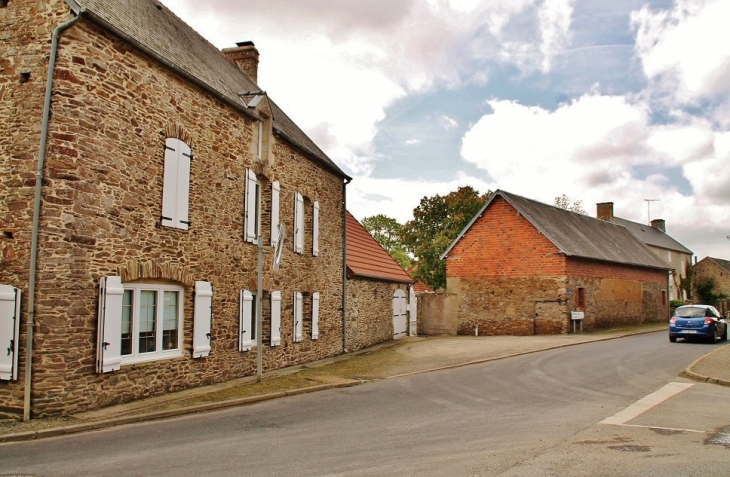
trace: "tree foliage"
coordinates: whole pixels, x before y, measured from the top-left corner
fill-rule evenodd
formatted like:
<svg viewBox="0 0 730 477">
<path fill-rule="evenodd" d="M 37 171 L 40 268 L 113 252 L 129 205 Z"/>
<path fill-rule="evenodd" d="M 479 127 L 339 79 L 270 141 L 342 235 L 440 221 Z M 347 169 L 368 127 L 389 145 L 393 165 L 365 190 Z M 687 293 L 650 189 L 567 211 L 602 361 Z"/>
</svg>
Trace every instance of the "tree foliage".
<svg viewBox="0 0 730 477">
<path fill-rule="evenodd" d="M 696 281 L 694 286 L 700 303 L 711 305 L 716 305 L 718 300 L 728 298 L 723 294 L 716 292 L 714 279 L 705 279 L 703 280 Z"/>
<path fill-rule="evenodd" d="M 584 215 L 588 213 L 583 209 L 581 200 L 576 200 L 571 203 L 571 198 L 564 194 L 561 196 L 556 196 L 554 200 L 554 204 L 555 206 L 566 210 Z"/>
<path fill-rule="evenodd" d="M 399 264 L 403 269 L 408 269 L 412 266 L 413 261 L 406 248 L 401 241 L 400 236 L 402 225 L 392 218 L 382 214 L 366 217 L 361 222 L 363 226 L 375 239 Z"/>
<path fill-rule="evenodd" d="M 406 223 L 401 230 L 401 240 L 417 259 L 417 269 L 413 274 L 416 279 L 422 281 L 434 289 L 443 289 L 446 284 L 446 272 L 445 261 L 441 260 L 440 256 L 475 215 L 493 195 L 492 191 L 482 194 L 470 186 L 464 186 L 444 196 L 438 195 L 422 198 L 419 205 L 413 212 L 414 219 Z"/>
</svg>

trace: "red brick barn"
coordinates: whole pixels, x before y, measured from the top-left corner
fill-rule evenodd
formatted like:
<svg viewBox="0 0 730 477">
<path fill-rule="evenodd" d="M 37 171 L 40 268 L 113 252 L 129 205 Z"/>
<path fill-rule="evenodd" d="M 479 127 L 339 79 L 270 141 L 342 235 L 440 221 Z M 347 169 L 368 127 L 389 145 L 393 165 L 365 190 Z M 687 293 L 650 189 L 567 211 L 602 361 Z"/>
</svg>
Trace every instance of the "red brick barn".
<svg viewBox="0 0 730 477">
<path fill-rule="evenodd" d="M 587 329 L 665 320 L 668 312 L 667 277 L 670 266 L 661 260 L 644 244 L 622 226 L 558 208 L 498 190 L 441 256 L 447 260 L 447 291 L 457 296 L 457 330 L 458 334 L 521 335 L 564 333 L 571 331 L 571 312 L 580 311 L 584 313 L 583 329 Z"/>
</svg>

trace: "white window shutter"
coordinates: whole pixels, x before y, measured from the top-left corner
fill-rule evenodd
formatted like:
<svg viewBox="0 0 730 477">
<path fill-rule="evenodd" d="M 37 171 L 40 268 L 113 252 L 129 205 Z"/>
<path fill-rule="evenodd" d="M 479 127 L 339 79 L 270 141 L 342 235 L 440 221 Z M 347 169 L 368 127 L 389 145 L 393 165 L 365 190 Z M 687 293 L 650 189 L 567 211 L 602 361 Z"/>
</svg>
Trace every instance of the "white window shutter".
<svg viewBox="0 0 730 477">
<path fill-rule="evenodd" d="M 257 179 L 255 173 L 250 169 L 246 169 L 245 199 L 244 222 L 244 240 L 252 243 L 256 242 L 256 207 L 257 203 L 256 192 L 256 187 Z"/>
<path fill-rule="evenodd" d="M 294 342 L 298 342 L 302 341 L 303 329 L 303 301 L 302 294 L 296 291 L 294 299 Z"/>
<path fill-rule="evenodd" d="M 271 293 L 271 337 L 270 346 L 276 346 L 280 345 L 281 341 L 281 291 L 275 291 Z"/>
<path fill-rule="evenodd" d="M 271 185 L 271 246 L 275 246 L 278 236 L 279 231 L 278 227 L 279 223 L 279 207 L 280 185 L 279 181 L 274 181 Z"/>
<path fill-rule="evenodd" d="M 119 370 L 121 366 L 121 336 L 122 306 L 124 290 L 120 276 L 109 276 L 100 278 L 98 321 L 97 352 L 97 361 L 96 372 L 105 373 Z"/>
<path fill-rule="evenodd" d="M 303 253 L 304 237 L 304 205 L 303 197 L 298 191 L 295 195 L 295 208 L 294 241 L 294 251 L 297 253 Z"/>
<path fill-rule="evenodd" d="M 0 285 L 0 380 L 18 380 L 18 357 L 19 335 L 20 316 L 21 290 L 9 285 Z"/>
<path fill-rule="evenodd" d="M 194 311 L 193 338 L 193 358 L 200 358 L 209 356 L 211 349 L 212 311 L 212 306 L 213 288 L 212 283 L 204 281 L 195 281 Z"/>
<path fill-rule="evenodd" d="M 189 226 L 189 198 L 190 176 L 191 150 L 188 145 L 176 138 L 166 138 L 164 161 L 163 196 L 161 223 L 164 226 L 179 228 L 187 230 Z"/>
<path fill-rule="evenodd" d="M 319 256 L 319 215 L 320 207 L 318 201 L 314 201 L 313 206 L 313 238 L 312 236 L 313 244 L 313 248 L 312 252 L 313 256 Z"/>
<path fill-rule="evenodd" d="M 171 227 L 176 227 L 177 202 L 177 188 L 178 184 L 177 177 L 179 145 L 180 141 L 174 138 L 167 138 L 164 153 L 164 168 L 163 193 L 161 225 Z"/>
<path fill-rule="evenodd" d="M 189 197 L 190 179 L 191 161 L 192 157 L 190 147 L 180 140 L 179 146 L 177 182 L 176 217 L 177 223 L 176 227 L 187 230 L 190 224 L 189 217 Z"/>
<path fill-rule="evenodd" d="M 253 322 L 253 296 L 251 292 L 247 290 L 242 290 L 240 294 L 239 330 L 240 332 L 239 351 L 249 351 L 253 345 L 251 333 Z"/>
<path fill-rule="evenodd" d="M 318 292 L 314 292 L 312 295 L 312 340 L 318 339 L 319 331 L 318 333 L 318 328 L 319 308 L 320 296 Z"/>
</svg>

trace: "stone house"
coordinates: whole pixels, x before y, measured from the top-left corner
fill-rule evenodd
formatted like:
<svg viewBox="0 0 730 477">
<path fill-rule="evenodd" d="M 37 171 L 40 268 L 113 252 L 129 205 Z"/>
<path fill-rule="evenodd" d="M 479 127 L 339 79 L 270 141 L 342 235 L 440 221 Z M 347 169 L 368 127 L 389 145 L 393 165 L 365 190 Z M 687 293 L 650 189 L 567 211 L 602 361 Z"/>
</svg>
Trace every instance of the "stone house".
<svg viewBox="0 0 730 477">
<path fill-rule="evenodd" d="M 669 272 L 668 285 L 669 300 L 680 300 L 684 301 L 688 299 L 687 292 L 682 286 L 684 281 L 688 276 L 692 261 L 693 252 L 666 233 L 666 221 L 662 219 L 652 220 L 650 226 L 620 218 L 614 216 L 613 202 L 597 203 L 597 218 L 615 223 L 625 227 L 640 240 L 644 243 L 661 259 L 665 261 L 672 267 Z"/>
<path fill-rule="evenodd" d="M 500 190 L 481 209 L 442 255 L 446 260 L 447 292 L 455 297 L 453 328 L 457 334 L 520 335 L 566 333 L 572 330 L 571 318 L 582 318 L 582 330 L 646 322 L 659 322 L 666 319 L 669 311 L 667 296 L 667 274 L 670 267 L 624 227 L 528 199 Z"/>
<path fill-rule="evenodd" d="M 0 416 L 40 416 L 71 413 L 249 375 L 340 354 L 347 348 L 345 329 L 345 185 L 351 180 L 257 85 L 258 50 L 248 41 L 220 52 L 156 0 L 52 0 L 41 2 L 17 0 L 0 3 L 3 55 L 0 59 L 0 119 L 4 133 L 0 139 L 0 346 L 10 352 L 0 354 Z M 390 336 L 359 338 L 357 329 L 349 333 L 359 347 Z"/>
<path fill-rule="evenodd" d="M 712 280 L 714 286 L 713 290 L 716 294 L 730 297 L 730 261 L 722 259 L 710 257 L 706 257 L 692 266 L 693 286 L 700 282 L 707 280 Z M 693 291 L 693 297 L 697 297 L 696 287 Z"/>
<path fill-rule="evenodd" d="M 395 339 L 411 334 L 415 334 L 415 314 L 417 309 L 412 278 L 370 234 L 349 211 L 347 217 L 346 271 L 347 277 L 347 328 L 349 349 L 353 350 L 367 347 L 386 340 Z"/>
</svg>

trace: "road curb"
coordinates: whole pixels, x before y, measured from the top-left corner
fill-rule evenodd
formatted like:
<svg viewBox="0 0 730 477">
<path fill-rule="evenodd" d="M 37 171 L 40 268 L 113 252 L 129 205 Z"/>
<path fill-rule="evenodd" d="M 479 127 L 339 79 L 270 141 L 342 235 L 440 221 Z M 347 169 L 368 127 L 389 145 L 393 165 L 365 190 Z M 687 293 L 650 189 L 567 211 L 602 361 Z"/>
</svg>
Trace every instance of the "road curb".
<svg viewBox="0 0 730 477">
<path fill-rule="evenodd" d="M 223 409 L 296 395 L 316 392 L 329 389 L 351 387 L 367 381 L 352 380 L 346 382 L 325 384 L 250 397 L 238 398 L 217 402 L 182 407 L 175 409 L 146 413 L 137 415 L 113 418 L 98 421 L 18 433 L 4 435 L 0 435 L 0 443 L 25 441 L 67 435 L 112 427 L 192 414 Z"/>
<path fill-rule="evenodd" d="M 730 381 L 711 377 L 699 373 L 693 372 L 693 367 L 699 362 L 709 356 L 723 349 L 723 347 L 720 347 L 705 355 L 699 358 L 692 363 L 683 370 L 679 375 L 696 381 L 705 382 L 726 386 L 730 386 Z"/>
</svg>

